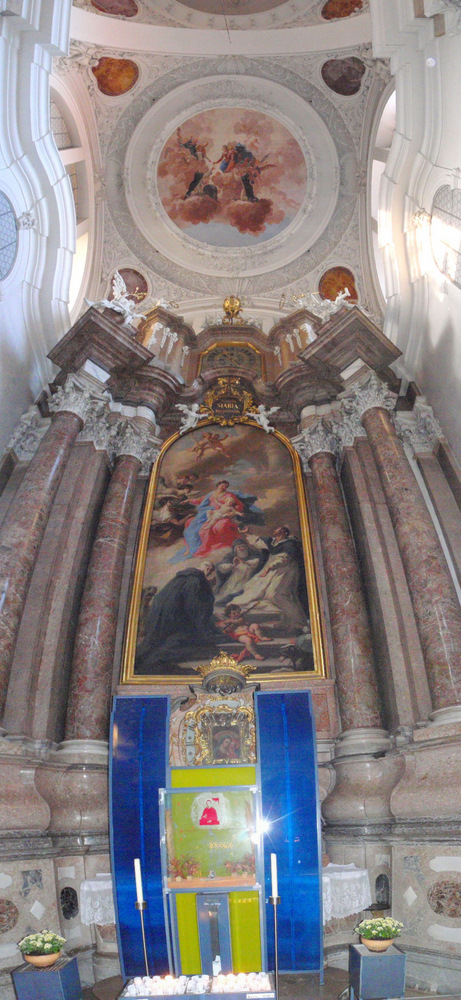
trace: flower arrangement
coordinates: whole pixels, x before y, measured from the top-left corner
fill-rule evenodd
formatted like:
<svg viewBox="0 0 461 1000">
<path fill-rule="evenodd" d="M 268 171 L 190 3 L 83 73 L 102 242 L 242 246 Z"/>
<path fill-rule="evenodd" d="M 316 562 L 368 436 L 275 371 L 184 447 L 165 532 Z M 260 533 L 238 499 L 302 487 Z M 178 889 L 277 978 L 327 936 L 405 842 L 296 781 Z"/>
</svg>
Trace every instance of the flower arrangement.
<svg viewBox="0 0 461 1000">
<path fill-rule="evenodd" d="M 43 931 L 25 936 L 18 944 L 20 951 L 25 955 L 47 955 L 59 953 L 65 943 L 65 938 L 48 930 Z"/>
<path fill-rule="evenodd" d="M 228 873 L 232 875 L 247 875 L 251 876 L 255 874 L 255 858 L 253 853 L 249 852 L 242 857 L 241 860 L 236 862 L 226 861 L 224 865 Z"/>
<path fill-rule="evenodd" d="M 382 917 L 362 920 L 353 930 L 366 940 L 389 940 L 400 936 L 404 925 L 400 922 L 391 917 Z"/>
<path fill-rule="evenodd" d="M 201 875 L 201 870 L 199 862 L 190 855 L 184 855 L 177 858 L 174 857 L 169 860 L 169 872 L 170 876 L 176 879 L 184 879 L 198 877 Z"/>
</svg>

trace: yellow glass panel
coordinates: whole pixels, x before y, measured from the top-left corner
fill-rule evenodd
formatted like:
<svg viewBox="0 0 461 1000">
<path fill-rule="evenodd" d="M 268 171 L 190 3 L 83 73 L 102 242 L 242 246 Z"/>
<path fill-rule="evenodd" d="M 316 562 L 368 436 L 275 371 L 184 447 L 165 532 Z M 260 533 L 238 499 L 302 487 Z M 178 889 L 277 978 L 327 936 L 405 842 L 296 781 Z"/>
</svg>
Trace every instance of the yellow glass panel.
<svg viewBox="0 0 461 1000">
<path fill-rule="evenodd" d="M 233 969 L 234 973 L 244 972 L 244 973 L 260 971 L 262 962 L 261 953 L 261 943 L 259 905 L 259 895 L 257 891 L 229 892 L 229 905 Z"/>
<path fill-rule="evenodd" d="M 201 973 L 201 964 L 197 915 L 196 908 L 196 893 L 191 893 L 177 894 L 176 897 L 177 929 L 178 933 L 182 975 L 192 975 Z"/>
<path fill-rule="evenodd" d="M 180 788 L 202 787 L 207 788 L 233 786 L 256 786 L 256 771 L 254 766 L 230 767 L 222 767 L 216 768 L 185 768 L 171 769 L 171 788 Z"/>
</svg>

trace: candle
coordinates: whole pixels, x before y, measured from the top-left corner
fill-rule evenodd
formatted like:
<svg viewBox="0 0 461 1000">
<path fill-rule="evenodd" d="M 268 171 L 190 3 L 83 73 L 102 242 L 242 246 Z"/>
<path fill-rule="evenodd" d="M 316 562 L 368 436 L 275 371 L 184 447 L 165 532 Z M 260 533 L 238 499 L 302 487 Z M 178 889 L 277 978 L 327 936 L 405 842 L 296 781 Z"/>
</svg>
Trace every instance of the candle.
<svg viewBox="0 0 461 1000">
<path fill-rule="evenodd" d="M 271 853 L 271 887 L 272 895 L 275 899 L 278 895 L 278 888 L 277 865 L 277 857 L 275 853 Z"/>
<path fill-rule="evenodd" d="M 134 858 L 134 867 L 136 887 L 137 902 L 140 904 L 144 902 L 141 871 L 140 860 L 139 858 Z"/>
</svg>

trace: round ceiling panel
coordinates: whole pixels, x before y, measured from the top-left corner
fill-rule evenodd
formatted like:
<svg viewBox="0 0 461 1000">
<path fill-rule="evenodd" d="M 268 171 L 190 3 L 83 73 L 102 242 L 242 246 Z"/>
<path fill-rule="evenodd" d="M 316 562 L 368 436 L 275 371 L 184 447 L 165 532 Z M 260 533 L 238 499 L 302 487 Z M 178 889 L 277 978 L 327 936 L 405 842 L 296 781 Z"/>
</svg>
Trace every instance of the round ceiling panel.
<svg viewBox="0 0 461 1000">
<path fill-rule="evenodd" d="M 296 259 L 318 239 L 328 224 L 338 199 L 339 167 L 335 145 L 324 122 L 308 102 L 281 85 L 262 79 L 229 76 L 196 81 L 193 85 L 179 86 L 149 109 L 136 128 L 127 148 L 124 173 L 126 201 L 135 224 L 151 246 L 175 263 L 203 274 L 225 274 L 244 271 L 248 274 L 262 274 Z"/>
<path fill-rule="evenodd" d="M 299 144 L 287 127 L 268 114 L 243 108 L 214 108 L 189 118 L 170 135 L 161 152 L 157 172 L 157 186 L 162 205 L 171 222 L 185 234 L 201 243 L 223 248 L 254 246 L 276 237 L 290 225 L 303 205 L 307 188 L 307 173 L 306 160 Z"/>
</svg>

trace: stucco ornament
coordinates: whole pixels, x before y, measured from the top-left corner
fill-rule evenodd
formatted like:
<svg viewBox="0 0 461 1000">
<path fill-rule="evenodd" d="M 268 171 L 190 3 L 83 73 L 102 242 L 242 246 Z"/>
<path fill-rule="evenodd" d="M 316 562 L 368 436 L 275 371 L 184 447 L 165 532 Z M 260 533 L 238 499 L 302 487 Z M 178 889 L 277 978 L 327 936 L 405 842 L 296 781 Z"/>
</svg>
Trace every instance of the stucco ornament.
<svg viewBox="0 0 461 1000">
<path fill-rule="evenodd" d="M 315 455 L 321 453 L 328 453 L 333 455 L 337 461 L 340 459 L 342 452 L 341 440 L 332 428 L 332 424 L 324 418 L 322 418 L 302 431 L 301 434 L 291 440 L 292 443 L 299 455 L 305 472 L 309 472 L 309 460 Z"/>
<path fill-rule="evenodd" d="M 325 322 L 338 312 L 344 305 L 351 308 L 353 304 L 346 302 L 350 295 L 350 291 L 346 288 L 338 294 L 334 301 L 327 299 L 322 299 L 320 295 L 310 292 L 293 293 L 292 299 L 294 304 L 301 308 L 305 308 Z M 281 301 L 285 306 L 286 300 L 285 296 L 282 296 Z"/>
<path fill-rule="evenodd" d="M 374 371 L 368 377 L 364 383 L 355 387 L 341 396 L 341 408 L 343 413 L 357 417 L 360 420 L 367 411 L 373 408 L 383 408 L 392 413 L 394 412 L 397 395 L 388 389 Z"/>
<path fill-rule="evenodd" d="M 106 402 L 105 410 L 95 409 L 90 412 L 80 433 L 78 438 L 79 442 L 92 442 L 96 451 L 105 451 L 110 459 L 112 458 L 112 443 L 113 430 L 109 420 L 109 416 L 110 412 L 108 402 Z"/>
<path fill-rule="evenodd" d="M 280 406 L 274 406 L 269 409 L 266 408 L 264 404 L 259 404 L 251 414 L 252 417 L 259 426 L 267 433 L 274 432 L 274 427 L 269 422 L 268 418 L 280 410 Z"/>
<path fill-rule="evenodd" d="M 85 298 L 85 301 L 89 307 L 110 309 L 123 316 L 122 328 L 132 325 L 133 321 L 144 317 L 144 312 L 136 312 L 136 301 L 139 296 L 138 293 L 131 293 L 131 297 L 127 292 L 127 287 L 125 282 L 117 270 L 112 278 L 112 285 L 113 299 L 102 299 L 95 301 L 91 301 Z"/>
<path fill-rule="evenodd" d="M 22 417 L 19 424 L 15 429 L 8 443 L 7 450 L 12 450 L 19 461 L 30 461 L 33 457 L 49 425 L 49 420 L 45 420 L 40 414 L 36 406 L 32 405 Z"/>
<path fill-rule="evenodd" d="M 203 415 L 200 411 L 200 404 L 195 402 L 190 407 L 186 404 L 178 403 L 176 405 L 176 409 L 180 410 L 183 416 L 182 417 L 180 429 L 180 435 L 195 428 L 201 419 L 203 419 Z"/>
<path fill-rule="evenodd" d="M 449 10 L 461 11 L 461 0 L 424 0 L 424 11 L 425 15 L 430 17 L 438 13 L 442 13 Z"/>
<path fill-rule="evenodd" d="M 37 220 L 33 214 L 33 213 L 29 211 L 24 211 L 16 220 L 16 225 L 18 230 L 29 230 L 36 229 L 37 225 Z"/>
<path fill-rule="evenodd" d="M 396 426 L 397 432 L 403 443 L 407 445 L 413 453 L 426 452 L 432 452 L 437 441 L 444 436 L 441 427 L 434 415 L 432 409 L 427 403 L 424 397 L 420 397 L 415 403 L 413 410 L 409 413 L 403 412 L 396 415 Z"/>
<path fill-rule="evenodd" d="M 130 456 L 136 459 L 141 463 L 142 471 L 148 473 L 151 466 L 159 454 L 159 440 L 152 436 L 151 430 L 147 425 L 143 426 L 135 423 L 127 418 L 121 418 L 115 426 L 112 440 L 114 457 L 118 457 L 122 455 Z"/>
<path fill-rule="evenodd" d="M 87 419 L 96 419 L 104 414 L 110 397 L 107 392 L 98 392 L 81 381 L 74 375 L 68 375 L 66 381 L 48 401 L 49 410 L 55 413 L 63 411 L 70 412 L 79 417 L 85 423 Z"/>
</svg>

